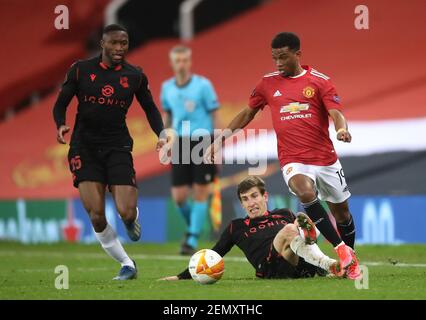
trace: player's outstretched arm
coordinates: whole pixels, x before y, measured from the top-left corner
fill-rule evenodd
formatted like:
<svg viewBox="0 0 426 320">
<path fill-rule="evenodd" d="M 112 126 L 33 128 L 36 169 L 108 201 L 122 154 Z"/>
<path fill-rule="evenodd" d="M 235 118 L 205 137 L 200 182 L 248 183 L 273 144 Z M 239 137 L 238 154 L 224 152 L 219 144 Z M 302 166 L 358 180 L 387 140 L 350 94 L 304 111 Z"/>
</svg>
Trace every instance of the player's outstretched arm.
<svg viewBox="0 0 426 320">
<path fill-rule="evenodd" d="M 251 108 L 247 106 L 247 107 L 240 111 L 218 137 L 216 137 L 212 144 L 206 150 L 204 158 L 206 163 L 213 163 L 222 145 L 225 140 L 233 135 L 238 130 L 242 129 L 248 125 L 254 118 L 256 114 L 260 109 L 258 108 Z"/>
<path fill-rule="evenodd" d="M 352 137 L 350 133 L 349 132 L 347 122 L 344 116 L 339 110 L 335 109 L 329 109 L 328 112 L 334 123 L 335 128 L 337 135 L 337 139 L 344 142 L 351 142 Z"/>
<path fill-rule="evenodd" d="M 71 129 L 65 125 L 66 119 L 66 111 L 68 106 L 76 92 L 77 88 L 78 74 L 78 64 L 76 61 L 67 72 L 65 80 L 62 85 L 60 92 L 54 106 L 53 111 L 53 116 L 57 129 L 57 142 L 63 144 L 67 144 L 63 136 Z"/>
<path fill-rule="evenodd" d="M 141 70 L 141 82 L 140 86 L 138 90 L 135 94 L 138 101 L 141 106 L 145 112 L 146 116 L 151 128 L 158 137 L 159 138 L 156 146 L 156 150 L 160 151 L 163 146 L 167 143 L 167 138 L 160 135 L 164 128 L 163 120 L 159 111 L 154 101 L 148 84 L 148 80 L 145 74 Z"/>
</svg>

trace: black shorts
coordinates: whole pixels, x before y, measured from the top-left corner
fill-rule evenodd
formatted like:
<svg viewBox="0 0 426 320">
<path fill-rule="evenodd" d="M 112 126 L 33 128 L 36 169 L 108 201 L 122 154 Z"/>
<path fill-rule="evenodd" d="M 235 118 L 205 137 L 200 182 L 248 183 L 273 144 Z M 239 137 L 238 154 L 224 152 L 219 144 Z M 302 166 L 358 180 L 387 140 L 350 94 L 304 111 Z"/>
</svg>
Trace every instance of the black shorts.
<svg viewBox="0 0 426 320">
<path fill-rule="evenodd" d="M 74 187 L 78 188 L 78 183 L 85 181 L 90 181 L 99 182 L 108 186 L 117 185 L 130 185 L 136 187 L 135 171 L 134 168 L 132 155 L 130 151 L 116 148 L 98 148 L 94 147 L 90 148 L 86 147 L 71 147 L 68 154 L 69 167 L 72 174 L 73 182 Z"/>
<path fill-rule="evenodd" d="M 317 271 L 317 267 L 308 263 L 302 258 L 299 257 L 299 261 L 297 266 L 293 266 L 278 253 L 272 243 L 271 244 L 270 251 L 263 264 L 262 265 L 262 269 L 261 276 L 264 278 L 274 279 L 293 278 L 303 278 L 314 277 Z"/>
<path fill-rule="evenodd" d="M 217 169 L 215 164 L 207 164 L 200 161 L 196 163 L 193 162 L 188 152 L 192 152 L 194 148 L 199 142 L 197 141 L 190 141 L 189 143 L 190 149 L 185 151 L 182 146 L 182 138 L 180 138 L 175 142 L 179 144 L 179 155 L 176 159 L 172 161 L 171 170 L 172 182 L 172 186 L 192 185 L 194 183 L 203 185 L 211 183 L 214 179 L 217 173 Z M 202 159 L 202 149 L 200 148 L 198 155 L 199 159 Z M 186 152 L 186 157 L 184 157 L 183 152 Z M 172 152 L 176 152 L 174 148 Z"/>
</svg>

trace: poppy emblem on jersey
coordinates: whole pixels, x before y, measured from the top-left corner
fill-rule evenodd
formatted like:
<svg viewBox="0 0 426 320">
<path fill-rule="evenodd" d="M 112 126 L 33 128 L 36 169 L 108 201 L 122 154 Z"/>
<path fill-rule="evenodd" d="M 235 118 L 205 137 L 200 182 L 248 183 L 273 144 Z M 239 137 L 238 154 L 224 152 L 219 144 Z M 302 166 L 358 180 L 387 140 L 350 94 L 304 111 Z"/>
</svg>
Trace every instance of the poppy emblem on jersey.
<svg viewBox="0 0 426 320">
<path fill-rule="evenodd" d="M 92 74 L 94 73 L 90 74 L 90 78 L 93 83 L 96 77 L 96 74 Z"/>
<path fill-rule="evenodd" d="M 286 171 L 286 175 L 288 175 L 292 172 L 293 168 L 291 167 L 289 167 Z"/>
<path fill-rule="evenodd" d="M 289 112 L 291 114 L 300 113 L 300 111 L 305 111 L 309 109 L 309 104 L 305 103 L 293 102 L 289 104 L 281 107 L 280 112 L 281 113 Z"/>
<path fill-rule="evenodd" d="M 129 86 L 128 82 L 128 78 L 126 77 L 120 77 L 120 83 L 123 88 L 128 88 Z"/>
<path fill-rule="evenodd" d="M 105 85 L 102 89 L 102 94 L 106 97 L 110 97 L 113 93 L 114 95 L 114 88 L 110 85 Z"/>
<path fill-rule="evenodd" d="M 312 98 L 315 94 L 315 89 L 311 87 L 310 88 L 309 86 L 304 88 L 302 94 L 303 92 L 303 95 L 307 98 Z"/>
</svg>

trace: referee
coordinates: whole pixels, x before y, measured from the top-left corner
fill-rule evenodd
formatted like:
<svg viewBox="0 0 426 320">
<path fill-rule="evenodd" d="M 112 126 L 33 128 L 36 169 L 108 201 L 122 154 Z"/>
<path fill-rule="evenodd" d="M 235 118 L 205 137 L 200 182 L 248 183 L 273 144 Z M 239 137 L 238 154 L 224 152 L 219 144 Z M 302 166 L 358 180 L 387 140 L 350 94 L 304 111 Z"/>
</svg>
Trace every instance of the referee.
<svg viewBox="0 0 426 320">
<path fill-rule="evenodd" d="M 176 145 L 178 145 L 179 156 L 177 157 L 179 161 L 172 161 L 172 196 L 188 226 L 188 232 L 182 245 L 180 253 L 184 255 L 190 255 L 194 253 L 197 246 L 198 239 L 206 219 L 208 211 L 208 200 L 211 184 L 216 174 L 216 168 L 214 164 L 203 164 L 200 148 L 195 149 L 198 143 L 202 145 L 206 138 L 211 139 L 216 120 L 216 111 L 219 106 L 215 91 L 210 81 L 204 77 L 191 73 L 191 49 L 182 45 L 177 45 L 171 49 L 169 56 L 171 65 L 175 76 L 163 83 L 160 97 L 163 109 L 166 113 L 165 126 L 172 129 L 178 135 L 172 150 L 172 158 L 176 156 Z M 191 190 L 193 201 L 189 201 Z M 200 160 L 196 161 L 194 156 Z"/>
<path fill-rule="evenodd" d="M 106 186 L 110 190 L 118 212 L 123 221 L 129 236 L 133 241 L 139 240 L 141 235 L 137 206 L 137 192 L 132 154 L 133 142 L 125 122 L 127 112 L 135 95 L 145 112 L 151 128 L 159 138 L 163 123 L 148 86 L 148 79 L 140 68 L 127 63 L 124 59 L 129 47 L 129 38 L 126 29 L 119 25 L 113 24 L 104 28 L 101 42 L 102 54 L 94 58 L 75 62 L 70 68 L 53 109 L 53 114 L 57 129 L 57 139 L 60 144 L 67 144 L 63 136 L 71 129 L 66 124 L 66 110 L 74 95 L 78 100 L 78 107 L 68 155 L 69 165 L 72 174 L 73 184 L 79 191 L 82 202 L 90 217 L 96 236 L 103 248 L 110 256 L 122 265 L 116 280 L 125 280 L 137 278 L 137 270 L 135 262 L 128 257 L 115 232 L 108 223 L 105 216 L 105 202 Z M 158 138 L 157 151 L 165 144 L 167 140 Z"/>
</svg>

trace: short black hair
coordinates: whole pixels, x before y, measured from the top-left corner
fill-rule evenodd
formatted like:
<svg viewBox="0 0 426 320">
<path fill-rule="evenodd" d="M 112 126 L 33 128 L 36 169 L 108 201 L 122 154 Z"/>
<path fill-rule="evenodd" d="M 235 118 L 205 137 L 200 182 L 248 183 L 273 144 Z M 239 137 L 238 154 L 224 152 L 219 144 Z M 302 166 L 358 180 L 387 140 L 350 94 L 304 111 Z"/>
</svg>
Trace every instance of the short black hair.
<svg viewBox="0 0 426 320">
<path fill-rule="evenodd" d="M 106 34 L 110 32 L 117 31 L 123 31 L 127 33 L 128 35 L 128 32 L 126 28 L 121 25 L 117 24 L 112 24 L 105 26 L 103 30 L 103 34 Z"/>
<path fill-rule="evenodd" d="M 300 41 L 299 37 L 295 34 L 290 32 L 283 32 L 279 33 L 272 39 L 271 46 L 274 49 L 282 48 L 287 47 L 292 51 L 296 51 L 300 49 Z"/>
</svg>

